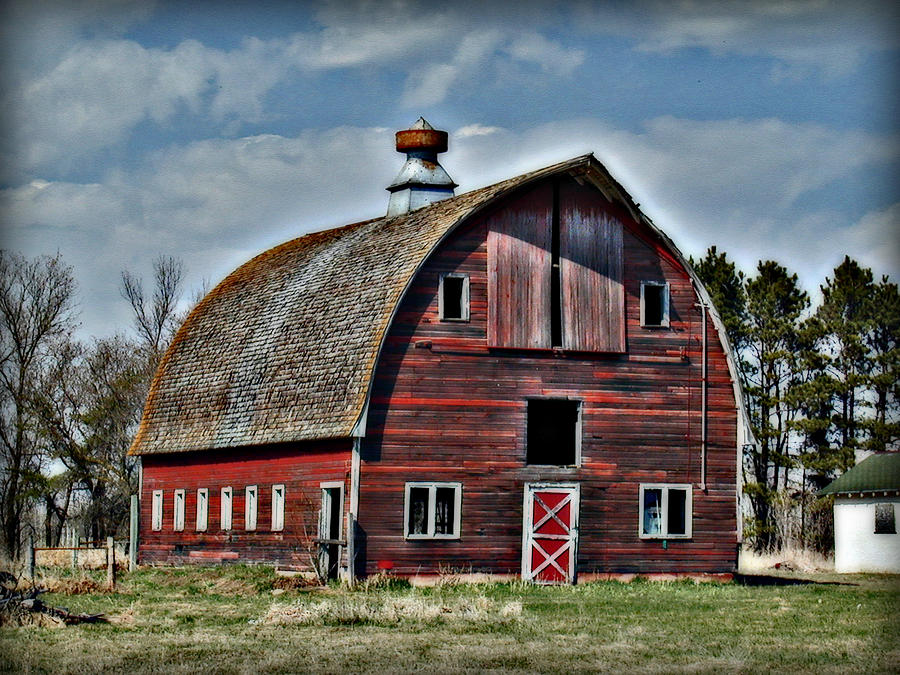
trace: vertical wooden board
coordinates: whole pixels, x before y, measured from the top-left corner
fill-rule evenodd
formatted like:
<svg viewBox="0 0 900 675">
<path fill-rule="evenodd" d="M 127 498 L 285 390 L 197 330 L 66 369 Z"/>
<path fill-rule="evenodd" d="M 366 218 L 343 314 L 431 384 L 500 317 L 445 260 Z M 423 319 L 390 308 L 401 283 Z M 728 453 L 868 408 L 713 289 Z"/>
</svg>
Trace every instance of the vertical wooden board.
<svg viewBox="0 0 900 675">
<path fill-rule="evenodd" d="M 551 348 L 551 240 L 552 200 L 552 186 L 547 184 L 538 187 L 509 204 L 488 218 L 488 303 L 489 307 L 488 328 L 488 345 L 496 347 L 529 348 Z"/>
<path fill-rule="evenodd" d="M 623 272 L 623 225 L 600 195 L 570 183 L 562 183 L 560 187 L 560 259 L 562 306 L 563 346 L 567 349 L 583 351 L 625 352 L 625 318 Z"/>
</svg>

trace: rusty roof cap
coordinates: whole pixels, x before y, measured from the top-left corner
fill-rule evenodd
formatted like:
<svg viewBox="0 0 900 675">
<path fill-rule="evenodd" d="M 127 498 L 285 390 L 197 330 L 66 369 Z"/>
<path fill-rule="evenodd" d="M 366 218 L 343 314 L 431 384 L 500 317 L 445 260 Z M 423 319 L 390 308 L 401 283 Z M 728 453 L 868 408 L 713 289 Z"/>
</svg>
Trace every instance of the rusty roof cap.
<svg viewBox="0 0 900 675">
<path fill-rule="evenodd" d="M 395 135 L 397 151 L 405 153 L 420 151 L 426 151 L 436 153 L 446 152 L 448 147 L 448 132 L 435 129 L 421 116 L 409 129 L 397 131 Z"/>
</svg>

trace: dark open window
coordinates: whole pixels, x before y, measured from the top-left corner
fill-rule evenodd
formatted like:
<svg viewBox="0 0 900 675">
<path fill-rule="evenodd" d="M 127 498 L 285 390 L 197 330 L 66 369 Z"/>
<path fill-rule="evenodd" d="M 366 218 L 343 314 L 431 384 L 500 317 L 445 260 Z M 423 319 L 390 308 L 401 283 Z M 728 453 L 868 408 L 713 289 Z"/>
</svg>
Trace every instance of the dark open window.
<svg viewBox="0 0 900 675">
<path fill-rule="evenodd" d="M 579 402 L 565 399 L 537 399 L 528 401 L 527 414 L 527 463 L 546 465 L 573 465 L 578 463 L 579 446 L 580 442 Z"/>
<path fill-rule="evenodd" d="M 465 321 L 469 319 L 469 280 L 467 275 L 459 274 L 446 274 L 441 277 L 439 293 L 439 311 L 441 320 L 460 321 Z"/>
<path fill-rule="evenodd" d="M 669 327 L 669 307 L 668 284 L 661 282 L 643 282 L 641 286 L 641 325 L 647 327 Z"/>
<path fill-rule="evenodd" d="M 874 534 L 896 534 L 896 525 L 894 507 L 893 503 L 879 503 L 875 505 L 875 525 Z"/>
</svg>

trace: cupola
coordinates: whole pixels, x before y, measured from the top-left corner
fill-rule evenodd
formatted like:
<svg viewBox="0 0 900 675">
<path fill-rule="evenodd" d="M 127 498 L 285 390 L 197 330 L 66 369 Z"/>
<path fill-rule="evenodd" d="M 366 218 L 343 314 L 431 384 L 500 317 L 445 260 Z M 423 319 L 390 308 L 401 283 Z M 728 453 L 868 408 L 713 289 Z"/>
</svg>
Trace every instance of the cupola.
<svg viewBox="0 0 900 675">
<path fill-rule="evenodd" d="M 435 129 L 421 116 L 409 129 L 396 132 L 396 150 L 407 154 L 407 160 L 392 184 L 386 188 L 391 193 L 387 213 L 387 217 L 399 215 L 409 212 L 454 195 L 456 185 L 438 161 L 437 155 L 448 150 L 448 132 Z"/>
</svg>

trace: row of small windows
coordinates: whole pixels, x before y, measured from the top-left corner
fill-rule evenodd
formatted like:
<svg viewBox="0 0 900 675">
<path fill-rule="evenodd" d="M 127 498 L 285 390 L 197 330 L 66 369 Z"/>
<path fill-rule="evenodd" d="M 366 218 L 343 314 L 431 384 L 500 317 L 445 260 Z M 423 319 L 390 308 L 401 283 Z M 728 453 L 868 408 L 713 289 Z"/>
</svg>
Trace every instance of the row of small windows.
<svg viewBox="0 0 900 675">
<path fill-rule="evenodd" d="M 439 318 L 444 321 L 468 321 L 470 317 L 470 301 L 469 278 L 466 274 L 451 273 L 441 275 L 439 285 Z M 641 283 L 641 327 L 666 327 L 670 326 L 669 309 L 669 287 L 667 282 L 645 281 Z"/>
<path fill-rule="evenodd" d="M 404 534 L 407 539 L 456 539 L 460 538 L 462 484 L 454 482 L 407 482 L 405 489 L 404 518 Z M 654 539 L 687 539 L 692 537 L 692 486 L 688 484 L 641 484 L 639 488 L 640 511 L 638 531 L 641 538 Z"/>
<path fill-rule="evenodd" d="M 244 526 L 246 530 L 257 530 L 258 485 L 246 486 L 244 493 Z M 272 485 L 272 495 L 271 526 L 272 531 L 281 531 L 284 527 L 285 485 Z M 209 520 L 209 488 L 198 488 L 196 495 L 196 512 L 195 529 L 200 532 L 208 530 Z M 234 492 L 232 487 L 228 486 L 220 489 L 220 530 L 231 530 L 233 521 L 233 502 Z M 173 493 L 173 530 L 182 532 L 185 528 L 185 489 L 175 489 Z M 163 513 L 164 491 L 155 489 L 152 493 L 151 514 L 151 526 L 154 531 L 163 530 Z"/>
</svg>

